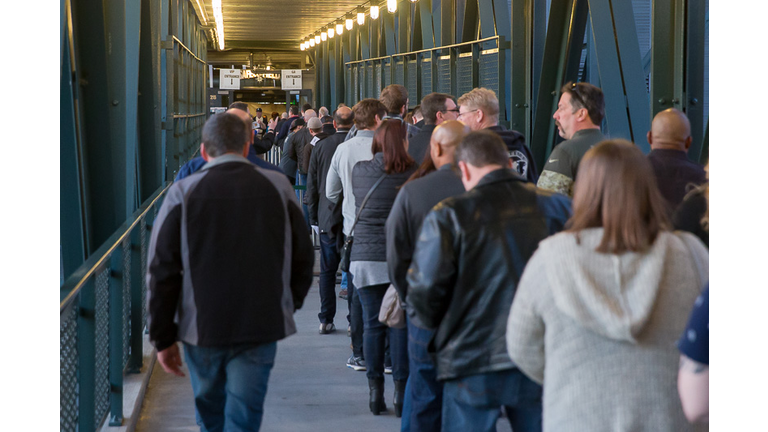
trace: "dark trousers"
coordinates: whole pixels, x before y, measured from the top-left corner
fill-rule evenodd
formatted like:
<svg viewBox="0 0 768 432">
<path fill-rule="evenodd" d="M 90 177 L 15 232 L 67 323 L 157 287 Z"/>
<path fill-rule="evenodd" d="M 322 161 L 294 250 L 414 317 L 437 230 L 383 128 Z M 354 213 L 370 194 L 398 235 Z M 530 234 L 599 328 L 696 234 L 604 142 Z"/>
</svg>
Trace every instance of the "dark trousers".
<svg viewBox="0 0 768 432">
<path fill-rule="evenodd" d="M 335 288 L 336 282 L 336 273 L 339 266 L 340 256 L 336 244 L 336 239 L 331 239 L 326 233 L 320 232 L 320 264 L 319 289 L 321 308 L 318 317 L 321 323 L 333 323 L 336 312 L 336 292 Z"/>
<path fill-rule="evenodd" d="M 367 378 L 372 379 L 383 378 L 384 370 L 386 342 L 386 336 L 389 335 L 390 351 L 392 361 L 393 375 L 393 380 L 408 380 L 407 328 L 397 329 L 391 328 L 380 322 L 378 318 L 384 296 L 389 284 L 380 284 L 357 289 L 363 309 L 364 331 L 363 344 L 367 370 Z"/>
<path fill-rule="evenodd" d="M 434 330 L 424 329 L 414 324 L 409 316 L 407 320 L 408 330 L 409 377 L 406 390 L 401 427 L 401 432 L 441 432 L 441 417 L 443 393 L 443 384 L 437 381 L 437 370 L 432 358 L 427 349 L 430 341 L 434 334 Z"/>
<path fill-rule="evenodd" d="M 480 432 L 496 431 L 496 424 L 500 415 L 500 407 L 504 406 L 513 432 L 540 432 L 542 428 L 542 387 L 528 378 L 519 369 L 515 368 L 508 370 L 478 374 L 445 381 L 443 395 L 442 432 L 461 432 L 469 430 Z"/>
<path fill-rule="evenodd" d="M 347 297 L 350 316 L 350 327 L 352 350 L 355 357 L 365 358 L 363 348 L 364 328 L 362 307 L 358 293 L 358 292 L 354 284 L 354 278 L 352 273 L 348 273 L 348 295 Z"/>
</svg>

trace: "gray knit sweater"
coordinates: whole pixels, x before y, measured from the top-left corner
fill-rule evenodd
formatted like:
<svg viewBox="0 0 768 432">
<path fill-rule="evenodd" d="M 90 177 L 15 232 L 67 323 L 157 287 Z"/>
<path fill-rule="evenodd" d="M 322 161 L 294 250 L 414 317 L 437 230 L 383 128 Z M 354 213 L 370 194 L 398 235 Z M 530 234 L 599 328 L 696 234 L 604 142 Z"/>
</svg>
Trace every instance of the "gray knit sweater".
<svg viewBox="0 0 768 432">
<path fill-rule="evenodd" d="M 573 233 L 561 233 L 542 241 L 525 268 L 510 313 L 506 337 L 510 357 L 523 372 L 544 386 L 543 417 L 544 432 L 641 432 L 707 431 L 707 426 L 691 426 L 685 419 L 676 387 L 679 357 L 675 342 L 684 329 L 687 317 L 702 286 L 708 279 L 708 251 L 698 239 L 687 233 L 661 233 L 647 253 L 602 254 L 594 252 L 603 235 L 602 227 L 581 231 L 581 245 Z"/>
</svg>

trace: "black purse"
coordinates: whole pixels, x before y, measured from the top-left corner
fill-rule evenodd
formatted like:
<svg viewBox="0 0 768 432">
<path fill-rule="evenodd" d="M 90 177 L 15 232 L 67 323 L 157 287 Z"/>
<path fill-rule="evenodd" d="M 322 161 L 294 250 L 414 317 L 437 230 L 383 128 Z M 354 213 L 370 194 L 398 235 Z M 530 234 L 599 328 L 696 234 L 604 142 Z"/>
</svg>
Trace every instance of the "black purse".
<svg viewBox="0 0 768 432">
<path fill-rule="evenodd" d="M 344 272 L 348 272 L 350 267 L 351 251 L 353 243 L 353 235 L 354 229 L 358 221 L 363 208 L 373 192 L 376 189 L 386 176 L 385 172 L 376 182 L 368 192 L 364 198 L 363 202 L 361 204 L 352 227 L 351 226 L 350 235 L 346 237 L 340 252 L 340 269 Z"/>
</svg>

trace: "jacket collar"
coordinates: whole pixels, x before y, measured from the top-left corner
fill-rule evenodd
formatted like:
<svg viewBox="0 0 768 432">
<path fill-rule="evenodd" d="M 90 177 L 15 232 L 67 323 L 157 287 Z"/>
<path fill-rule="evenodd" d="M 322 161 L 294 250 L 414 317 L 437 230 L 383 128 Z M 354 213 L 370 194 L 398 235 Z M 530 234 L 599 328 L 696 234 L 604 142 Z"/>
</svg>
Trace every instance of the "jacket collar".
<svg viewBox="0 0 768 432">
<path fill-rule="evenodd" d="M 373 138 L 375 131 L 369 130 L 358 130 L 355 136 L 358 137 L 368 137 Z"/>
<path fill-rule="evenodd" d="M 578 131 L 574 133 L 571 139 L 577 138 L 578 137 L 594 135 L 602 135 L 602 133 L 600 129 L 594 129 L 591 128 L 587 129 L 583 129 Z"/>
<path fill-rule="evenodd" d="M 495 183 L 507 181 L 519 181 L 524 182 L 527 180 L 521 176 L 511 169 L 505 168 L 500 169 L 496 170 L 489 173 L 485 176 L 477 183 L 476 187 L 482 186 Z"/>
<path fill-rule="evenodd" d="M 687 153 L 681 150 L 667 149 L 652 149 L 650 154 L 658 155 L 666 158 L 670 158 L 684 160 L 688 160 Z"/>
<path fill-rule="evenodd" d="M 225 163 L 234 162 L 238 162 L 252 164 L 249 160 L 240 155 L 232 153 L 226 153 L 226 154 L 219 156 L 208 162 L 200 170 L 205 170 L 219 165 Z"/>
<path fill-rule="evenodd" d="M 346 136 L 348 133 L 350 129 L 351 128 L 346 128 L 348 129 L 338 129 L 336 130 L 336 134 L 344 134 Z"/>
</svg>

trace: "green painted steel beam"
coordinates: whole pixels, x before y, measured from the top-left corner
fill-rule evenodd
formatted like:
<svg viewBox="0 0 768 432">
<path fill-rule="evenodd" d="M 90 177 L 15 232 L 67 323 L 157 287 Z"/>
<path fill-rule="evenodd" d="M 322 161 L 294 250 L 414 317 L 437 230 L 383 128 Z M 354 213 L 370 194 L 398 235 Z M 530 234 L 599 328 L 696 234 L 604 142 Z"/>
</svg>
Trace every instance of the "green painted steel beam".
<svg viewBox="0 0 768 432">
<path fill-rule="evenodd" d="M 225 51 L 236 50 L 248 50 L 271 51 L 284 51 L 301 52 L 296 42 L 290 41 L 267 41 L 259 40 L 261 41 L 245 40 L 227 40 L 225 46 Z M 217 51 L 217 49 L 213 49 L 213 51 Z"/>
<path fill-rule="evenodd" d="M 482 21 L 480 18 L 480 12 L 477 0 L 469 0 L 466 1 L 463 13 L 463 22 L 461 42 L 468 42 L 476 39 L 478 32 L 478 24 L 481 20 L 483 25 L 483 33 L 487 36 L 486 29 L 493 30 L 493 23 L 488 24 L 484 14 Z M 485 8 L 492 4 L 492 0 L 478 0 L 483 3 Z"/>
<path fill-rule="evenodd" d="M 400 53 L 410 52 L 410 9 L 411 3 L 407 0 L 399 0 L 398 7 L 395 19 L 398 20 L 396 43 L 397 41 L 397 52 Z"/>
<path fill-rule="evenodd" d="M 456 0 L 440 0 L 440 28 L 441 26 L 440 36 L 441 46 L 445 46 L 452 45 L 457 43 L 456 36 L 456 28 L 455 24 L 456 20 Z"/>
<path fill-rule="evenodd" d="M 652 116 L 663 110 L 674 107 L 682 110 L 682 102 L 684 98 L 684 84 L 685 18 L 685 0 L 653 0 L 652 14 L 651 103 Z"/>
<path fill-rule="evenodd" d="M 393 55 L 397 53 L 397 47 L 395 39 L 395 26 L 394 22 L 395 18 L 394 14 L 386 12 L 382 12 L 379 18 L 383 21 L 383 25 L 385 44 L 385 51 L 384 55 L 389 56 Z"/>
<path fill-rule="evenodd" d="M 525 141 L 529 146 L 531 142 L 531 127 L 532 63 L 531 59 L 532 51 L 533 0 L 512 0 L 510 14 L 511 18 L 510 67 L 504 75 L 509 75 L 510 111 L 509 119 L 511 129 L 518 131 L 525 137 Z"/>
<path fill-rule="evenodd" d="M 109 276 L 109 332 L 109 351 L 108 378 L 110 383 L 109 396 L 109 426 L 122 426 L 123 420 L 123 347 L 124 337 L 128 336 L 123 333 L 123 286 L 124 280 L 123 249 L 119 244 L 111 254 L 108 272 Z"/>
<path fill-rule="evenodd" d="M 555 124 L 552 116 L 556 110 L 560 95 L 560 88 L 566 81 L 576 81 L 588 14 L 587 0 L 552 0 L 539 86 L 536 103 L 533 131 L 530 145 L 536 165 L 539 169 L 543 168 L 546 159 L 552 150 L 555 139 Z"/>
<path fill-rule="evenodd" d="M 412 37 L 411 50 L 415 51 L 422 50 L 424 46 L 422 38 L 423 34 L 421 29 L 422 25 L 421 14 L 421 8 L 414 4 L 412 4 L 413 12 L 412 17 L 413 17 L 411 37 Z"/>
<path fill-rule="evenodd" d="M 600 76 L 600 84 L 605 98 L 606 119 L 611 137 L 622 138 L 635 142 L 640 149 L 647 153 L 651 149 L 645 137 L 650 125 L 648 98 L 645 91 L 645 79 L 642 66 L 639 46 L 632 8 L 632 4 L 624 1 L 600 0 L 589 0 L 589 4 L 594 42 Z"/>
<path fill-rule="evenodd" d="M 512 40 L 511 20 L 509 0 L 493 0 L 494 10 L 494 19 L 496 31 L 496 35 L 501 37 L 504 41 L 508 42 Z M 511 108 L 511 74 L 502 72 L 499 76 L 500 85 L 498 98 L 500 103 L 500 111 L 499 118 L 502 123 L 508 126 L 508 119 Z M 511 55 L 506 55 L 502 57 L 500 56 L 501 71 L 508 71 L 512 69 L 511 60 Z M 499 46 L 500 54 L 504 54 L 508 49 L 508 45 Z"/>
<path fill-rule="evenodd" d="M 420 0 L 417 4 L 419 11 L 421 35 L 422 48 L 427 49 L 435 47 L 435 43 L 436 37 L 433 26 L 432 0 Z"/>
<path fill-rule="evenodd" d="M 162 158 L 160 114 L 160 94 L 161 90 L 160 59 L 160 2 L 153 0 L 141 0 L 141 29 L 139 62 L 138 117 L 139 129 L 138 152 L 138 193 L 140 203 L 148 198 L 163 182 L 163 176 L 164 162 Z"/>
</svg>

